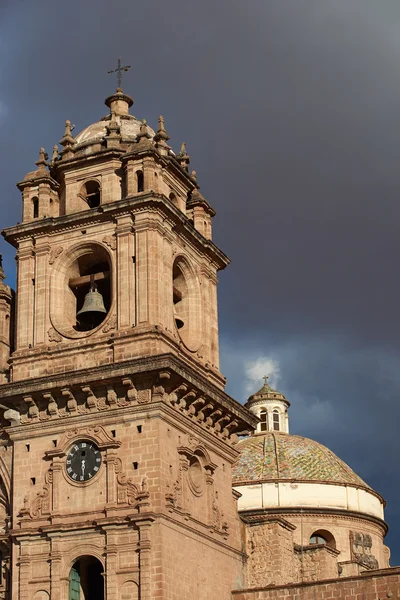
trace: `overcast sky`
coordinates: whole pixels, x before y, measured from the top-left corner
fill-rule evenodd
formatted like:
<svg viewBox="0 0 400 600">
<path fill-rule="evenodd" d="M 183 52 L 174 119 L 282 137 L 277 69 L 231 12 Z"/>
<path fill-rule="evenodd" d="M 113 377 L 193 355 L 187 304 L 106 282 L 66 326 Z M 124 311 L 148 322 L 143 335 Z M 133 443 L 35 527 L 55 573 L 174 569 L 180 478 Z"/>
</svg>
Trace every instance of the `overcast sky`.
<svg viewBox="0 0 400 600">
<path fill-rule="evenodd" d="M 132 113 L 156 126 L 158 114 L 163 114 L 175 150 L 185 140 L 204 195 L 217 210 L 213 240 L 232 258 L 232 265 L 221 275 L 219 296 L 222 367 L 228 379 L 227 391 L 241 402 L 261 385 L 265 369 L 290 402 L 291 431 L 324 442 L 388 500 L 386 515 L 391 530 L 386 542 L 392 547 L 392 564 L 400 564 L 399 454 L 400 392 L 400 281 L 398 268 L 400 253 L 400 3 L 396 0 L 149 0 L 83 0 L 0 0 L 0 136 L 1 226 L 9 226 L 20 220 L 22 200 L 14 184 L 33 168 L 41 145 L 49 152 L 63 134 L 65 118 L 71 119 L 78 131 L 107 113 L 103 99 L 115 90 L 115 80 L 108 74 L 119 56 L 132 67 L 122 85 L 135 101 Z M 14 250 L 0 242 L 11 284 L 14 276 Z"/>
</svg>

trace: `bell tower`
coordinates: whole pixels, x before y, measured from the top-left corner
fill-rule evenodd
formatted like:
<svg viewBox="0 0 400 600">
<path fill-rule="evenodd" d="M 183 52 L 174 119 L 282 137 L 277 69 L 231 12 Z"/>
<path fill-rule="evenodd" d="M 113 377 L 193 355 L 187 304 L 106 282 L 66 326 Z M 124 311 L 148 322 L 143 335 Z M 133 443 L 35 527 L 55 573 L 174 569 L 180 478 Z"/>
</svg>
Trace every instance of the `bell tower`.
<svg viewBox="0 0 400 600">
<path fill-rule="evenodd" d="M 109 113 L 74 137 L 71 122 L 66 121 L 64 134 L 50 158 L 42 147 L 35 169 L 17 185 L 22 194 L 22 223 L 3 231 L 4 238 L 17 249 L 17 286 L 15 300 L 15 346 L 6 349 L 0 378 L 3 416 L 0 443 L 0 476 L 10 484 L 3 492 L 6 514 L 4 540 L 10 557 L 8 598 L 70 600 L 79 592 L 88 600 L 137 600 L 189 598 L 225 599 L 242 575 L 242 554 L 236 504 L 231 487 L 231 466 L 237 456 L 237 434 L 254 428 L 258 418 L 224 393 L 225 380 L 219 369 L 217 302 L 217 272 L 228 265 L 228 257 L 212 242 L 212 222 L 215 212 L 200 192 L 195 171 L 189 171 L 190 158 L 183 143 L 179 152 L 173 152 L 162 116 L 155 130 L 129 113 L 134 101 L 119 88 L 105 102 Z"/>
<path fill-rule="evenodd" d="M 130 358 L 171 353 L 182 356 L 222 389 L 224 381 L 219 371 L 216 272 L 228 265 L 228 258 L 212 243 L 211 222 L 215 212 L 199 191 L 195 172 L 187 170 L 190 160 L 183 143 L 180 153 L 174 154 L 169 146 L 164 120 L 160 117 L 156 134 L 144 121 L 139 121 L 128 112 L 133 100 L 120 90 L 105 100 L 111 113 L 73 138 L 71 124 L 67 120 L 60 153 L 55 145 L 51 161 L 41 148 L 36 171 L 27 174 L 18 185 L 23 197 L 23 223 L 5 230 L 4 237 L 17 248 L 18 276 L 16 347 L 10 363 L 12 381 L 81 368 L 83 354 L 86 367 L 123 361 Z"/>
</svg>

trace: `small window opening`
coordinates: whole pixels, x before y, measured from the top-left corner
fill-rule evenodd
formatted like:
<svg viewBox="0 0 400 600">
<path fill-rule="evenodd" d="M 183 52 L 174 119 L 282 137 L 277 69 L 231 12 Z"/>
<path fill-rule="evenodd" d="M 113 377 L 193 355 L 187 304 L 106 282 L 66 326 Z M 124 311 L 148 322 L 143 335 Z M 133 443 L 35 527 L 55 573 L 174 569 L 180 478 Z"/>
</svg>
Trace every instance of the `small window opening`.
<svg viewBox="0 0 400 600">
<path fill-rule="evenodd" d="M 57 440 L 52 440 L 54 448 L 55 447 L 57 447 Z"/>
<path fill-rule="evenodd" d="M 30 444 L 26 444 L 26 448 L 27 452 L 30 452 Z"/>
<path fill-rule="evenodd" d="M 33 212 L 33 218 L 35 219 L 39 217 L 39 201 L 38 197 L 34 197 L 32 198 Z"/>
<path fill-rule="evenodd" d="M 279 431 L 280 429 L 280 418 L 279 411 L 275 410 L 273 412 L 273 427 L 274 431 Z"/>
<path fill-rule="evenodd" d="M 137 182 L 137 193 L 145 191 L 144 190 L 144 176 L 142 171 L 138 171 L 136 172 Z"/>
<path fill-rule="evenodd" d="M 327 545 L 331 547 L 336 548 L 336 544 L 334 536 L 328 531 L 324 530 L 318 530 L 313 533 L 310 538 L 309 543 L 311 545 Z"/>
<path fill-rule="evenodd" d="M 142 433 L 142 425 L 138 425 L 137 428 L 137 430 L 139 434 Z"/>
<path fill-rule="evenodd" d="M 31 484 L 34 485 L 36 484 L 36 479 L 37 478 L 33 477 L 31 479 Z"/>
<path fill-rule="evenodd" d="M 86 201 L 90 208 L 94 208 L 100 206 L 100 184 L 96 181 L 92 180 L 85 183 L 82 188 L 81 193 L 81 197 Z"/>
<path fill-rule="evenodd" d="M 114 439 L 116 436 L 116 430 L 111 430 L 111 434 Z"/>
<path fill-rule="evenodd" d="M 261 419 L 260 427 L 260 431 L 267 431 L 268 429 L 268 425 L 267 416 L 268 418 L 267 412 L 264 408 L 260 413 L 260 421 Z"/>
<path fill-rule="evenodd" d="M 137 463 L 136 461 L 132 463 L 133 465 L 134 470 L 137 470 L 138 468 L 138 461 Z"/>
</svg>

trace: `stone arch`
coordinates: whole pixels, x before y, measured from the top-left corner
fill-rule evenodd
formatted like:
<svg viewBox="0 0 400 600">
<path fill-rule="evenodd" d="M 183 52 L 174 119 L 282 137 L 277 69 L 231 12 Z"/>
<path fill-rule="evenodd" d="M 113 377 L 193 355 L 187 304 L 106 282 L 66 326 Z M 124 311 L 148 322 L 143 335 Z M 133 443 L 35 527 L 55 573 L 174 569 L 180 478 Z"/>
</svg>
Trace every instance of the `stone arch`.
<svg viewBox="0 0 400 600">
<path fill-rule="evenodd" d="M 139 596 L 139 587 L 136 581 L 132 580 L 129 580 L 124 582 L 120 589 L 119 596 L 119 600 L 138 600 Z"/>
<path fill-rule="evenodd" d="M 53 327 L 66 338 L 80 338 L 93 334 L 106 324 L 114 310 L 115 300 L 115 294 L 113 276 L 115 270 L 113 257 L 105 244 L 97 241 L 84 240 L 61 253 L 54 264 L 50 280 L 50 316 Z M 80 331 L 77 327 L 77 313 L 84 299 L 86 287 L 82 289 L 79 293 L 70 286 L 70 281 L 79 278 L 87 273 L 96 272 L 97 267 L 99 271 L 99 279 L 94 279 L 103 297 L 106 311 L 105 317 L 99 325 L 87 331 Z"/>
<path fill-rule="evenodd" d="M 33 597 L 32 600 L 49 600 L 50 596 L 48 592 L 44 590 L 40 590 L 36 592 Z"/>
<path fill-rule="evenodd" d="M 72 564 L 68 572 L 68 596 L 69 600 L 104 600 L 105 596 L 104 566 L 103 561 L 99 556 L 95 556 L 92 552 L 79 555 Z"/>
<path fill-rule="evenodd" d="M 89 208 L 95 208 L 100 206 L 101 200 L 101 183 L 95 178 L 91 178 L 83 183 L 83 184 L 78 195 L 88 204 Z"/>
<path fill-rule="evenodd" d="M 336 548 L 336 542 L 335 538 L 331 532 L 325 529 L 319 529 L 315 531 L 310 535 L 309 544 L 322 544 L 327 545 L 333 548 Z"/>
<path fill-rule="evenodd" d="M 202 324 L 201 295 L 199 282 L 194 270 L 186 257 L 182 255 L 178 255 L 174 260 L 172 273 L 173 279 L 173 301 L 174 317 L 177 330 L 182 341 L 186 348 L 192 352 L 197 352 L 201 344 Z"/>
</svg>

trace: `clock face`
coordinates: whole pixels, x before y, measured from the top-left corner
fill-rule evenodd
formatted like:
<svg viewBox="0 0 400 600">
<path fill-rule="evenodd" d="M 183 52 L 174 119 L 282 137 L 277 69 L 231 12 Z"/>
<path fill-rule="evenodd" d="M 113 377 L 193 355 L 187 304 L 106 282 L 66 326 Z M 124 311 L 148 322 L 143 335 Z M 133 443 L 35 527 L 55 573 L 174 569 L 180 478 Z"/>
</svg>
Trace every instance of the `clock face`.
<svg viewBox="0 0 400 600">
<path fill-rule="evenodd" d="M 99 470 L 101 465 L 101 454 L 97 447 L 92 442 L 79 441 L 73 445 L 67 456 L 66 465 L 67 474 L 73 481 L 84 482 L 93 478 Z"/>
</svg>

